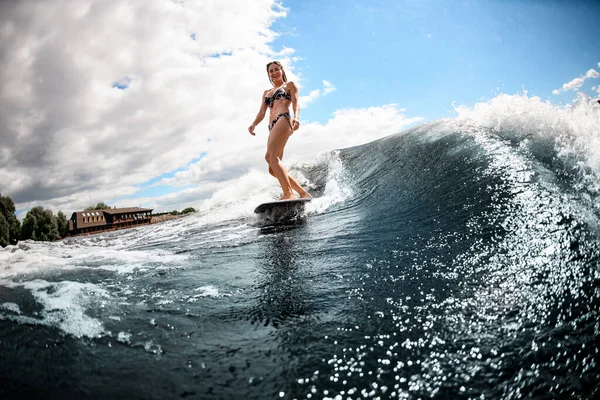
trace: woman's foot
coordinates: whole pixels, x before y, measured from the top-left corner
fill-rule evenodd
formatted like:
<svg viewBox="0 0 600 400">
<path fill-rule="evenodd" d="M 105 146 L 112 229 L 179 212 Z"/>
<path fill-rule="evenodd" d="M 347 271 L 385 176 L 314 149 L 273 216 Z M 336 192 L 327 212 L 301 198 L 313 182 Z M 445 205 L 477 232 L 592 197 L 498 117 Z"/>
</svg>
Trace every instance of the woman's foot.
<svg viewBox="0 0 600 400">
<path fill-rule="evenodd" d="M 284 193 L 284 195 L 280 197 L 280 201 L 283 200 L 295 200 L 296 198 L 297 197 L 293 194 L 285 195 Z"/>
<path fill-rule="evenodd" d="M 300 198 L 305 199 L 311 199 L 312 197 L 308 192 L 304 190 L 305 191 L 299 192 Z"/>
</svg>

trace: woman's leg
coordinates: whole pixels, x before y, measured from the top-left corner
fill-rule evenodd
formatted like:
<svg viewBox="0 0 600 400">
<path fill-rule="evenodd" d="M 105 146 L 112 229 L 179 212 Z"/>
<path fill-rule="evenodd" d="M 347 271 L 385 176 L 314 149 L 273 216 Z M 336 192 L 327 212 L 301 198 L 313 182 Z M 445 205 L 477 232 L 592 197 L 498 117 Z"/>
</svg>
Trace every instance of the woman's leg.
<svg viewBox="0 0 600 400">
<path fill-rule="evenodd" d="M 292 190 L 291 181 L 286 169 L 282 164 L 279 155 L 283 154 L 283 150 L 292 131 L 288 121 L 285 117 L 281 117 L 275 124 L 269 135 L 265 159 L 269 165 L 269 170 L 271 174 L 277 178 L 283 191 L 283 195 L 279 200 L 287 200 L 296 198 Z"/>
<path fill-rule="evenodd" d="M 299 194 L 301 198 L 312 198 L 312 196 L 300 185 L 298 183 L 294 178 L 288 175 L 290 180 L 290 183 L 293 189 L 294 190 Z"/>
<path fill-rule="evenodd" d="M 288 174 L 288 178 L 290 182 L 291 188 L 299 194 L 301 198 L 312 198 L 312 196 L 295 180 L 292 176 Z M 283 155 L 284 149 L 281 149 L 281 151 L 279 155 L 279 158 L 280 162 L 283 158 Z M 272 176 L 276 177 L 271 167 L 269 165 L 269 172 Z"/>
</svg>

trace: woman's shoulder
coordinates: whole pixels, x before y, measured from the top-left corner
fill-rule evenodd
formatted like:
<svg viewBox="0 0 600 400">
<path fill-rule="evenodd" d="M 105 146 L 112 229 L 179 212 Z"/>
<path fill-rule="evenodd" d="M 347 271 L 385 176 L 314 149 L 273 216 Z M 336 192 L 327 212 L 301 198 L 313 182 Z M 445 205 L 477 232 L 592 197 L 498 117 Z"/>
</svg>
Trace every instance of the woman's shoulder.
<svg viewBox="0 0 600 400">
<path fill-rule="evenodd" d="M 293 81 L 290 81 L 286 83 L 286 88 L 289 88 L 293 90 L 297 90 L 297 87 Z"/>
</svg>

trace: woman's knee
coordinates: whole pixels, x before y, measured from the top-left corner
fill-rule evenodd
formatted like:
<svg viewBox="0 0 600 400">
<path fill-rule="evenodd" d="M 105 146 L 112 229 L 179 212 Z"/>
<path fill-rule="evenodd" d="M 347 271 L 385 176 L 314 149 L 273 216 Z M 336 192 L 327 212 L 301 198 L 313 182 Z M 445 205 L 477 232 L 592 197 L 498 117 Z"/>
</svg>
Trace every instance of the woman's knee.
<svg viewBox="0 0 600 400">
<path fill-rule="evenodd" d="M 267 152 L 265 155 L 265 159 L 268 164 L 270 165 L 274 163 L 278 162 L 278 158 L 275 152 Z"/>
</svg>

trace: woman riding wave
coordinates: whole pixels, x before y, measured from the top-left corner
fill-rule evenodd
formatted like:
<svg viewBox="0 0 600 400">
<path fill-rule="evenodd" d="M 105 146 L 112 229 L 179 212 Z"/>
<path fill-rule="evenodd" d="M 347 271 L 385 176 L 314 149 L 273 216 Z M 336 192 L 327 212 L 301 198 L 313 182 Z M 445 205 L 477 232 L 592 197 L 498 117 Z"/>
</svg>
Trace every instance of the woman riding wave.
<svg viewBox="0 0 600 400">
<path fill-rule="evenodd" d="M 267 72 L 273 88 L 265 91 L 262 97 L 260 109 L 255 119 L 248 129 L 250 134 L 255 135 L 254 129 L 263 120 L 268 107 L 270 111 L 269 135 L 265 157 L 269 167 L 269 173 L 277 178 L 284 194 L 279 200 L 287 200 L 296 199 L 295 190 L 303 199 L 312 197 L 306 190 L 302 188 L 294 178 L 290 176 L 281 161 L 283 156 L 285 146 L 289 138 L 295 130 L 299 129 L 300 124 L 299 119 L 300 107 L 298 101 L 298 90 L 294 82 L 288 82 L 283 66 L 277 61 L 273 61 L 267 64 Z M 292 104 L 294 116 L 292 119 L 289 108 Z"/>
</svg>

